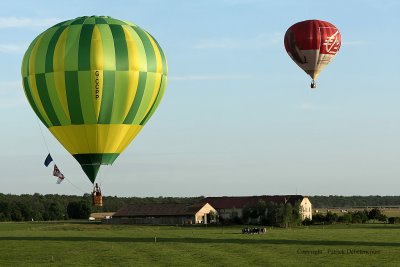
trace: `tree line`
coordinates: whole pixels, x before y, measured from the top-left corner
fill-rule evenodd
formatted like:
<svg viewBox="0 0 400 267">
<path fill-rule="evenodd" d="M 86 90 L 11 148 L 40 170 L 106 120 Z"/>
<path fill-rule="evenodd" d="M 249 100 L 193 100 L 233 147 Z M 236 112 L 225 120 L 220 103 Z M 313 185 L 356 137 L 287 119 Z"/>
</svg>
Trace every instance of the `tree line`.
<svg viewBox="0 0 400 267">
<path fill-rule="evenodd" d="M 127 197 L 107 196 L 103 197 L 103 207 L 93 207 L 91 204 L 91 194 L 86 194 L 82 196 L 70 195 L 61 195 L 49 194 L 43 195 L 36 193 L 32 195 L 26 194 L 21 195 L 5 194 L 0 194 L 0 221 L 29 221 L 33 220 L 38 221 L 78 219 L 87 219 L 92 212 L 114 212 L 126 205 L 132 203 L 179 203 L 192 204 L 198 202 L 204 198 L 204 196 L 192 197 Z M 242 217 L 234 216 L 231 222 L 225 223 L 259 223 L 264 225 L 291 226 L 298 225 L 300 222 L 298 207 L 287 204 L 264 203 L 261 201 L 255 205 L 244 208 Z M 400 196 L 314 196 L 309 197 L 314 209 L 320 208 L 341 207 L 345 208 L 354 207 L 370 207 L 393 206 L 400 206 Z M 347 217 L 343 219 L 336 218 L 339 223 L 342 220 L 347 222 L 350 215 L 346 215 Z M 351 214 L 352 218 L 357 218 L 358 214 Z"/>
<path fill-rule="evenodd" d="M 9 221 L 44 221 L 57 220 L 80 219 L 87 219 L 92 212 L 114 212 L 126 205 L 130 203 L 183 203 L 192 204 L 204 198 L 203 196 L 197 197 L 147 197 L 143 198 L 137 197 L 125 197 L 109 196 L 103 197 L 103 207 L 95 207 L 91 205 L 91 194 L 84 194 L 83 196 L 69 195 L 63 195 L 49 194 L 43 195 L 36 193 L 32 195 L 27 194 L 17 195 L 0 193 L 0 222 Z"/>
<path fill-rule="evenodd" d="M 372 196 L 374 195 L 368 196 L 343 196 L 332 195 L 328 196 L 310 196 L 309 198 L 312 204 L 314 209 L 321 208 L 331 208 L 336 207 L 340 208 L 361 207 L 375 207 L 396 206 L 400 206 L 400 196 Z"/>
<path fill-rule="evenodd" d="M 365 209 L 363 210 L 354 211 L 350 212 L 346 212 L 340 215 L 336 213 L 329 211 L 325 214 L 317 213 L 313 215 L 312 220 L 306 219 L 303 223 L 304 225 L 319 224 L 327 224 L 344 223 L 348 224 L 350 223 L 357 224 L 355 223 L 378 222 L 385 223 L 396 224 L 400 223 L 400 217 L 388 217 L 384 214 L 382 212 L 379 208 L 374 208 L 370 210 Z"/>
</svg>

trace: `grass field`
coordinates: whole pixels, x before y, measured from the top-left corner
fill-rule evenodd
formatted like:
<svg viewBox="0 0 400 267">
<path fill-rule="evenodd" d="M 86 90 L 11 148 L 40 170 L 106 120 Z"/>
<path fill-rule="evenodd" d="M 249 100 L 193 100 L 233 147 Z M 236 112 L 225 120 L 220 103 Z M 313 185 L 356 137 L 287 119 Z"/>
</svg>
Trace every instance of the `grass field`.
<svg viewBox="0 0 400 267">
<path fill-rule="evenodd" d="M 186 227 L 164 226 L 121 226 L 71 222 L 45 223 L 33 222 L 31 223 L 0 223 L 0 266 L 321 266 L 400 266 L 400 226 L 377 224 L 316 226 L 292 229 L 268 229 L 267 233 L 262 235 L 242 235 L 240 227 Z"/>
</svg>

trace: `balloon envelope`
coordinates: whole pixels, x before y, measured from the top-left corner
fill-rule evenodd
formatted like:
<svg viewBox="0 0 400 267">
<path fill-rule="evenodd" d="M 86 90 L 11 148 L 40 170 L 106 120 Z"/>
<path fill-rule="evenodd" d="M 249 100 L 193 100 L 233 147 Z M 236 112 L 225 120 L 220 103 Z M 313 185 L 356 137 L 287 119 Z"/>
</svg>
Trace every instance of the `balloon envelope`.
<svg viewBox="0 0 400 267">
<path fill-rule="evenodd" d="M 111 164 L 130 143 L 150 118 L 160 103 L 166 87 L 167 79 L 167 64 L 165 56 L 157 41 L 148 33 L 134 24 L 104 16 L 93 16 L 89 17 L 81 17 L 56 24 L 38 36 L 30 45 L 24 56 L 22 66 L 22 77 L 25 94 L 36 115 L 65 148 L 69 151 L 81 165 L 90 180 L 94 182 L 101 164 Z"/>
<path fill-rule="evenodd" d="M 287 31 L 284 38 L 285 49 L 294 62 L 301 68 L 314 80 L 316 80 L 321 71 L 329 64 L 339 50 L 341 45 L 341 36 L 339 30 L 331 23 L 319 20 L 308 20 L 299 22 L 291 26 Z"/>
</svg>

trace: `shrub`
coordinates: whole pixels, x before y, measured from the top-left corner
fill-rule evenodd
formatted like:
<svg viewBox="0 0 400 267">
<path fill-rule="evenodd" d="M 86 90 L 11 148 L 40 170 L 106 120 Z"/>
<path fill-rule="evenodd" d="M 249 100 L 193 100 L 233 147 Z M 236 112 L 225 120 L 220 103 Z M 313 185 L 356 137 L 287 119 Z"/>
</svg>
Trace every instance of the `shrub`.
<svg viewBox="0 0 400 267">
<path fill-rule="evenodd" d="M 400 217 L 390 217 L 388 220 L 389 223 L 392 224 L 400 224 Z"/>
<path fill-rule="evenodd" d="M 304 226 L 308 226 L 312 224 L 312 220 L 308 218 L 305 218 L 302 223 Z"/>
</svg>

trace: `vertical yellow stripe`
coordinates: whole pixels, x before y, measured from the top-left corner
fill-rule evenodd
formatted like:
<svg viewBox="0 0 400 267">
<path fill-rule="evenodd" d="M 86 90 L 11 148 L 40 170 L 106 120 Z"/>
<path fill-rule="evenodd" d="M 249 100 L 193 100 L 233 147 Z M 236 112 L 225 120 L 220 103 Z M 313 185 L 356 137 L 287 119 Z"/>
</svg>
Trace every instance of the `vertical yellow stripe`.
<svg viewBox="0 0 400 267">
<path fill-rule="evenodd" d="M 62 108 L 66 115 L 70 124 L 70 119 L 68 106 L 67 99 L 65 83 L 64 63 L 65 57 L 65 48 L 67 40 L 68 28 L 66 28 L 62 33 L 59 38 L 56 44 L 54 52 L 53 63 L 54 76 L 55 86 L 57 93 L 61 103 Z"/>
<path fill-rule="evenodd" d="M 100 31 L 97 25 L 95 25 L 93 31 L 91 43 L 90 58 L 91 69 L 96 70 L 103 70 L 104 66 L 104 61 L 103 48 L 101 36 Z"/>
<path fill-rule="evenodd" d="M 124 119 L 126 117 L 132 105 L 137 92 L 137 88 L 139 79 L 139 56 L 140 54 L 139 49 L 131 33 L 128 29 L 133 29 L 123 26 L 122 28 L 126 37 L 127 48 L 128 52 L 129 72 L 128 89 L 128 93 L 126 101 L 126 106 L 124 114 Z"/>
<path fill-rule="evenodd" d="M 160 89 L 161 81 L 162 74 L 156 73 L 155 75 L 155 79 L 153 91 L 152 96 L 145 113 L 144 116 L 146 116 L 153 105 L 153 104 L 155 101 L 157 96 Z"/>
<path fill-rule="evenodd" d="M 35 69 L 36 57 L 38 49 L 39 46 L 42 39 L 43 35 L 38 38 L 38 39 L 35 45 L 32 50 L 31 55 L 29 62 L 29 83 L 31 90 L 32 95 L 36 106 L 37 106 L 38 110 L 42 116 L 45 121 L 47 125 L 52 126 L 52 124 L 47 115 L 44 109 L 43 105 L 39 96 L 38 90 L 36 85 L 36 81 L 35 74 L 36 74 Z"/>
<path fill-rule="evenodd" d="M 97 25 L 95 25 L 92 36 L 91 44 L 90 57 L 90 61 L 92 72 L 92 86 L 95 88 L 92 88 L 93 95 L 94 113 L 95 111 L 96 120 L 98 121 L 100 111 L 103 89 L 103 81 L 104 59 L 104 54 L 102 40 L 100 31 Z"/>
<path fill-rule="evenodd" d="M 127 98 L 125 104 L 125 109 L 122 118 L 126 118 L 127 115 L 130 110 L 137 92 L 138 83 L 139 79 L 139 72 L 137 71 L 129 71 L 128 74 L 128 79 Z"/>
<path fill-rule="evenodd" d="M 126 147 L 130 144 L 140 131 L 143 127 L 144 126 L 138 125 L 129 125 L 129 128 L 126 133 L 121 142 L 116 150 L 116 152 L 121 153 L 125 150 Z"/>
<path fill-rule="evenodd" d="M 129 71 L 134 71 L 132 70 L 138 71 L 140 70 L 139 61 L 139 56 L 140 54 L 139 49 L 132 35 L 132 30 L 130 27 L 128 28 L 124 25 L 122 28 L 124 32 L 126 39 L 129 61 Z"/>
<path fill-rule="evenodd" d="M 135 30 L 131 27 L 125 25 L 122 27 L 123 29 L 126 37 L 128 50 L 129 62 L 129 70 L 143 71 L 147 71 L 147 61 L 145 49 L 143 43 L 143 42 L 140 37 Z"/>
</svg>

